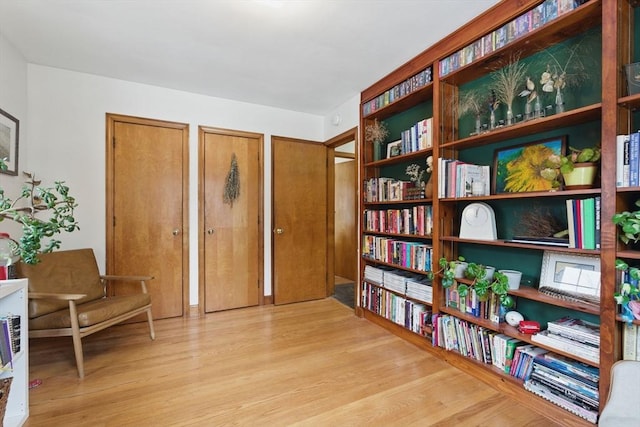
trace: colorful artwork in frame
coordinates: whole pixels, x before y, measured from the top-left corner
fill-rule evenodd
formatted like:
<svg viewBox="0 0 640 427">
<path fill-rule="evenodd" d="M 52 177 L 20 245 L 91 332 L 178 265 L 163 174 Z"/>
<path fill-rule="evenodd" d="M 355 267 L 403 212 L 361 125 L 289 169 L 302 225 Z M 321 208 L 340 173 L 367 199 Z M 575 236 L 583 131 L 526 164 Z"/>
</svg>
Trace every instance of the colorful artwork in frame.
<svg viewBox="0 0 640 427">
<path fill-rule="evenodd" d="M 4 159 L 7 169 L 5 170 L 0 170 L 1 173 L 12 175 L 17 175 L 18 167 L 19 122 L 20 121 L 0 108 L 0 158 Z"/>
<path fill-rule="evenodd" d="M 566 149 L 566 137 L 562 136 L 551 139 L 524 144 L 517 146 L 496 150 L 494 158 L 493 189 L 493 194 L 544 191 L 551 191 L 559 188 L 559 169 L 561 158 Z"/>
</svg>

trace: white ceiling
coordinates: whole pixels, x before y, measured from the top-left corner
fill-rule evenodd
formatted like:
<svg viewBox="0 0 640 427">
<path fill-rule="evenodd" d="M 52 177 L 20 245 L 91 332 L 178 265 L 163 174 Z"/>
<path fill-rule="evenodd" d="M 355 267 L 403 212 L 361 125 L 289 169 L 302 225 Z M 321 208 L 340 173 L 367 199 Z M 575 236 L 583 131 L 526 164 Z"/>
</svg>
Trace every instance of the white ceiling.
<svg viewBox="0 0 640 427">
<path fill-rule="evenodd" d="M 494 0 L 293 0 L 279 2 L 281 7 L 268 6 L 265 1 L 243 0 L 0 0 L 0 32 L 32 63 L 213 96 L 314 114 L 325 115 L 498 1 Z"/>
</svg>

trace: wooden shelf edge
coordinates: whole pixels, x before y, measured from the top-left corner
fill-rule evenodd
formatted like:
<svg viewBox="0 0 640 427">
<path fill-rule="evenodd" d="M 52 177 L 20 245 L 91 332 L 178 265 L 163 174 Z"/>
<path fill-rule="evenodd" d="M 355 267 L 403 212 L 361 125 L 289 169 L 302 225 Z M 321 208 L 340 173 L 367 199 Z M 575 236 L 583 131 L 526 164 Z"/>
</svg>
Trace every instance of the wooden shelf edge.
<svg viewBox="0 0 640 427">
<path fill-rule="evenodd" d="M 439 201 L 443 203 L 472 202 L 482 200 L 487 200 L 491 201 L 495 200 L 514 199 L 524 199 L 546 197 L 567 197 L 578 196 L 597 195 L 601 194 L 601 188 L 590 188 L 592 189 L 568 190 L 544 191 L 513 193 L 508 193 L 494 194 L 486 196 L 477 196 L 453 198 L 440 198 Z"/>
<path fill-rule="evenodd" d="M 558 252 L 581 253 L 579 254 L 600 255 L 600 250 L 579 249 L 545 245 L 538 245 L 521 243 L 509 242 L 501 239 L 493 240 L 479 240 L 465 239 L 454 236 L 441 236 L 440 240 L 459 243 L 464 243 L 486 245 L 490 246 L 513 247 L 525 249 L 540 250 L 545 250 Z"/>
</svg>

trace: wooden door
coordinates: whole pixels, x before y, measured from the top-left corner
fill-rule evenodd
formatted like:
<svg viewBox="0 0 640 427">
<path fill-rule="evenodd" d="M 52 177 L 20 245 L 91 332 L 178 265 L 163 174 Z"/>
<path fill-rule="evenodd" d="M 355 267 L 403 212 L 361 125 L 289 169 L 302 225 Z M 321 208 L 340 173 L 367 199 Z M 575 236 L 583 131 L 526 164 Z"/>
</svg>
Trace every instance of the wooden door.
<svg viewBox="0 0 640 427">
<path fill-rule="evenodd" d="M 154 319 L 182 316 L 188 304 L 188 216 L 187 212 L 188 188 L 188 125 L 123 116 L 107 115 L 107 272 L 111 274 L 134 275 L 149 275 L 155 278 L 148 283 L 152 301 Z M 109 291 L 114 294 L 127 293 L 122 285 L 118 284 Z"/>
<path fill-rule="evenodd" d="M 273 276 L 274 304 L 282 304 L 323 298 L 327 297 L 327 235 L 328 231 L 327 212 L 327 149 L 323 144 L 280 137 L 272 137 L 273 191 Z"/>
<path fill-rule="evenodd" d="M 355 160 L 349 160 L 335 164 L 334 180 L 335 188 L 335 213 L 334 217 L 335 248 L 334 254 L 335 260 L 335 275 L 355 281 L 357 281 L 357 241 L 356 192 L 356 164 Z"/>
<path fill-rule="evenodd" d="M 199 132 L 201 181 L 200 190 L 200 260 L 202 291 L 204 295 L 204 311 L 209 312 L 258 305 L 263 294 L 262 278 L 263 264 L 262 192 L 261 151 L 263 135 L 201 127 Z M 239 189 L 238 197 L 230 203 L 224 203 L 223 195 L 234 155 L 236 160 Z"/>
</svg>

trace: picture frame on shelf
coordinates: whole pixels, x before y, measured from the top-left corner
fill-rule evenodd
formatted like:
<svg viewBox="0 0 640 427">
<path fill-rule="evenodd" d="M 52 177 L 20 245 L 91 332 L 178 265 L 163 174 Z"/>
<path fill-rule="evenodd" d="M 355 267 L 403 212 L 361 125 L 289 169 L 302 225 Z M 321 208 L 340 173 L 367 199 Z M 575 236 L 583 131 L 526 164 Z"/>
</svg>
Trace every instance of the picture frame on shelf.
<svg viewBox="0 0 640 427">
<path fill-rule="evenodd" d="M 7 170 L 0 170 L 0 173 L 16 176 L 18 173 L 18 159 L 19 137 L 19 120 L 4 110 L 0 109 L 0 158 L 4 158 L 7 166 Z"/>
<path fill-rule="evenodd" d="M 553 138 L 532 142 L 495 150 L 494 155 L 494 164 L 492 180 L 494 194 L 545 191 L 553 191 L 560 188 L 560 174 L 559 169 L 562 155 L 566 152 L 567 136 L 559 136 Z"/>
<path fill-rule="evenodd" d="M 600 257 L 597 255 L 577 254 L 554 251 L 544 251 L 541 269 L 539 290 L 552 296 L 565 297 L 577 299 L 596 304 L 600 302 L 600 287 L 601 283 L 600 264 Z"/>
<path fill-rule="evenodd" d="M 397 141 L 391 142 L 387 144 L 387 158 L 390 158 L 398 156 L 402 154 L 402 142 L 403 141 L 399 140 Z"/>
</svg>

